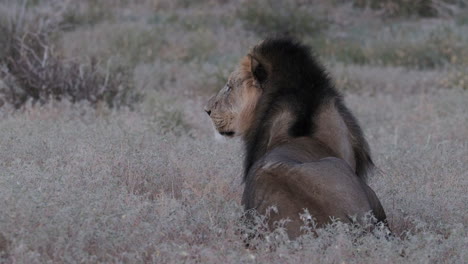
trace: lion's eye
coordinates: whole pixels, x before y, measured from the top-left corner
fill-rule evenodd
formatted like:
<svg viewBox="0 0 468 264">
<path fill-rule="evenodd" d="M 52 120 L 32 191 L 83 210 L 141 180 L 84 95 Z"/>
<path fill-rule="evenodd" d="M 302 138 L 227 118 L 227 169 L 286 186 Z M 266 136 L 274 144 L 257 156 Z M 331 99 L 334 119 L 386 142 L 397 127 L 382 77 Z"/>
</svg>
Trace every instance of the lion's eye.
<svg viewBox="0 0 468 264">
<path fill-rule="evenodd" d="M 233 88 L 229 85 L 227 85 L 227 92 L 230 92 L 232 89 Z"/>
</svg>

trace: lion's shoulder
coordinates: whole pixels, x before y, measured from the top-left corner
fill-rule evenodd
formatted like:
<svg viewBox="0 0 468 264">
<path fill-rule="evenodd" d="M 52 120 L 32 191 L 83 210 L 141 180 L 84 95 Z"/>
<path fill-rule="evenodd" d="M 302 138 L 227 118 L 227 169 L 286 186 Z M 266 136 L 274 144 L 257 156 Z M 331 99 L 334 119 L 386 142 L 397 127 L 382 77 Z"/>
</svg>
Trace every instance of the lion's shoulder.
<svg viewBox="0 0 468 264">
<path fill-rule="evenodd" d="M 303 173 L 306 175 L 310 173 L 307 168 L 309 163 L 311 167 L 315 165 L 322 166 L 317 163 L 323 160 L 323 164 L 325 165 L 329 163 L 327 158 L 333 157 L 333 151 L 321 142 L 315 139 L 307 137 L 299 137 L 274 147 L 267 151 L 267 153 L 253 165 L 251 171 L 250 170 L 251 177 L 247 177 L 253 180 L 265 179 L 266 177 L 278 179 L 284 177 L 288 177 L 292 173 Z M 346 164 L 346 162 L 337 158 L 336 159 Z"/>
</svg>

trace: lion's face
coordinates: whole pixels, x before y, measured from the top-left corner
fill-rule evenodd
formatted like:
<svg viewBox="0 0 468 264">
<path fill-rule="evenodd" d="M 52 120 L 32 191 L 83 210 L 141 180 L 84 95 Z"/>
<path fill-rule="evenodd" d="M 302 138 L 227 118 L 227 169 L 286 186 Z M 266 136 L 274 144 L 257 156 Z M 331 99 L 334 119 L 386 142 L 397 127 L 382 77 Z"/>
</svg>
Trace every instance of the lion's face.
<svg viewBox="0 0 468 264">
<path fill-rule="evenodd" d="M 251 58 L 247 56 L 242 59 L 240 64 L 235 71 L 231 73 L 225 86 L 214 96 L 209 100 L 204 109 L 210 117 L 216 129 L 221 135 L 229 137 L 242 136 L 249 127 L 252 122 L 254 111 L 261 94 L 261 90 L 253 76 L 251 70 Z"/>
</svg>

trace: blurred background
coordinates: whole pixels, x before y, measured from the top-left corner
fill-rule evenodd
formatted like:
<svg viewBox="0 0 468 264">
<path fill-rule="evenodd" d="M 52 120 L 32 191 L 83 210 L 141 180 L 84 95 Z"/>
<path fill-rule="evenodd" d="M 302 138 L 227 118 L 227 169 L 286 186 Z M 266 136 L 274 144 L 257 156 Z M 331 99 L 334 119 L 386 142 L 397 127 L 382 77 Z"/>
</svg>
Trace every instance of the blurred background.
<svg viewBox="0 0 468 264">
<path fill-rule="evenodd" d="M 432 87 L 467 89 L 468 41 L 468 13 L 465 0 L 376 0 L 330 1 L 311 0 L 283 1 L 272 0 L 244 1 L 203 0 L 199 1 L 171 0 L 106 1 L 102 0 L 67 1 L 11 1 L 3 0 L 1 4 L 1 26 L 0 55 L 2 88 L 1 93 L 1 104 L 10 104 L 18 108 L 30 99 L 34 102 L 43 103 L 51 98 L 78 101 L 85 100 L 93 104 L 102 102 L 112 107 L 135 106 L 152 96 L 147 93 L 157 93 L 170 90 L 173 94 L 197 95 L 213 93 L 221 86 L 239 58 L 261 39 L 272 34 L 289 34 L 300 38 L 310 45 L 334 75 L 338 87 L 347 90 L 390 91 L 396 88 L 385 89 L 389 84 L 381 80 L 393 69 L 404 69 L 400 78 L 408 77 L 408 71 L 417 71 L 413 79 L 433 78 Z M 409 85 L 404 92 L 419 88 Z M 368 87 L 361 82 L 374 82 Z M 368 73 L 367 69 L 372 70 L 378 75 Z"/>
<path fill-rule="evenodd" d="M 468 163 L 468 2 L 464 0 L 287 0 L 234 0 L 79 0 L 0 0 L 0 262 L 12 263 L 77 262 L 183 262 L 284 262 L 451 263 L 466 263 Z M 287 34 L 295 36 L 307 43 L 325 66 L 352 111 L 356 114 L 369 140 L 378 169 L 370 184 L 381 200 L 397 238 L 390 241 L 337 226 L 326 229 L 319 239 L 311 236 L 290 244 L 279 230 L 265 242 L 258 242 L 256 252 L 246 250 L 239 233 L 242 161 L 240 141 L 214 142 L 214 130 L 202 107 L 208 98 L 221 88 L 238 61 L 258 42 L 271 34 Z"/>
</svg>

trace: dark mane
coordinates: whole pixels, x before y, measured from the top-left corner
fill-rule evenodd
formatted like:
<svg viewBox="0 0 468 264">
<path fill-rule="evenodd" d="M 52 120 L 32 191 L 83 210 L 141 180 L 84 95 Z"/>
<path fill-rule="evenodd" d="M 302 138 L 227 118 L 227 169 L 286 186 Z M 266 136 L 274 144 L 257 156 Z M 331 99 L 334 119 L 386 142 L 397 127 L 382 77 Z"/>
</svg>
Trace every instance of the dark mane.
<svg viewBox="0 0 468 264">
<path fill-rule="evenodd" d="M 336 102 L 337 109 L 343 118 L 352 136 L 352 140 L 354 155 L 356 162 L 356 173 L 362 180 L 366 181 L 368 177 L 372 172 L 375 166 L 372 160 L 370 148 L 366 140 L 357 120 L 347 107 L 345 105 L 341 97 Z"/>
<path fill-rule="evenodd" d="M 356 161 L 356 173 L 361 179 L 365 180 L 368 170 L 373 166 L 368 145 L 356 120 L 341 100 L 341 96 L 332 84 L 329 77 L 324 68 L 320 65 L 312 54 L 310 48 L 291 38 L 282 37 L 280 38 L 270 38 L 264 41 L 253 49 L 250 55 L 260 62 L 267 73 L 266 79 L 261 83 L 262 95 L 256 107 L 253 125 L 244 137 L 246 152 L 244 163 L 244 181 L 248 181 L 249 173 L 252 167 L 267 151 L 268 137 L 273 118 L 282 111 L 287 110 L 291 112 L 294 120 L 288 130 L 289 137 L 312 136 L 315 130 L 314 119 L 318 112 L 321 105 L 337 98 L 337 107 L 352 135 L 354 152 Z"/>
</svg>

